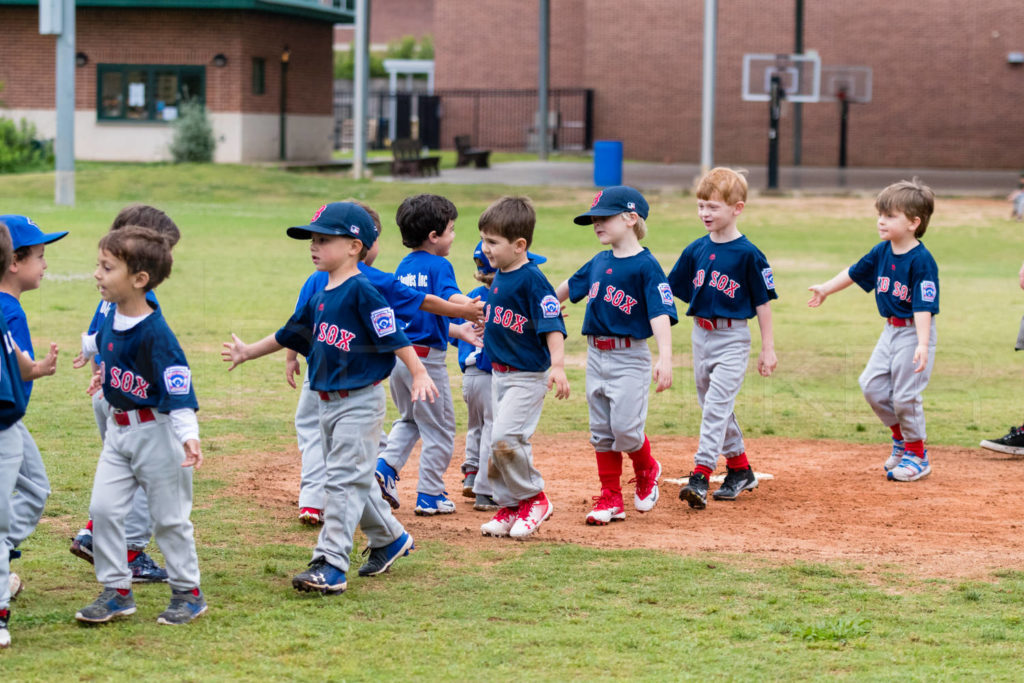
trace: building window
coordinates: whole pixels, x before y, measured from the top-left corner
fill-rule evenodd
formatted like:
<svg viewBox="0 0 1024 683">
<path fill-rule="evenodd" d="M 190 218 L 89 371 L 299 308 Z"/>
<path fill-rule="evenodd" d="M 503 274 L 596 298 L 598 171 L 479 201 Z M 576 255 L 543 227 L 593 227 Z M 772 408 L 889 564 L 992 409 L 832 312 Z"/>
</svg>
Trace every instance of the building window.
<svg viewBox="0 0 1024 683">
<path fill-rule="evenodd" d="M 252 93 L 255 95 L 261 95 L 265 94 L 265 70 L 266 63 L 264 58 L 258 57 L 254 57 L 252 61 Z"/>
<path fill-rule="evenodd" d="M 183 100 L 196 97 L 205 102 L 205 66 L 165 65 L 139 65 L 97 64 L 97 115 L 100 120 L 172 121 L 178 118 L 179 105 Z"/>
</svg>

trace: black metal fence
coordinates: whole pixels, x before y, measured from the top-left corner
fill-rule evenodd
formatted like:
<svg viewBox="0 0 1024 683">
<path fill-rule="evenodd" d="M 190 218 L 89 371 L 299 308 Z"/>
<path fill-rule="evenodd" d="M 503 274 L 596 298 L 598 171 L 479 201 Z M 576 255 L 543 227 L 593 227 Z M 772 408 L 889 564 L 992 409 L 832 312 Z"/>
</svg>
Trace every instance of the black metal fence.
<svg viewBox="0 0 1024 683">
<path fill-rule="evenodd" d="M 417 138 L 426 146 L 434 149 L 454 147 L 454 136 L 471 135 L 473 146 L 510 151 L 532 151 L 538 149 L 540 125 L 537 90 L 443 90 L 430 95 L 420 92 L 403 92 L 392 94 L 385 91 L 370 91 L 367 103 L 367 140 L 371 148 L 386 148 L 392 139 L 408 137 Z M 590 150 L 593 142 L 593 91 L 585 89 L 549 90 L 548 134 L 550 150 Z M 352 91 L 336 87 L 334 95 L 335 125 L 334 145 L 337 150 L 351 148 L 354 140 Z"/>
</svg>

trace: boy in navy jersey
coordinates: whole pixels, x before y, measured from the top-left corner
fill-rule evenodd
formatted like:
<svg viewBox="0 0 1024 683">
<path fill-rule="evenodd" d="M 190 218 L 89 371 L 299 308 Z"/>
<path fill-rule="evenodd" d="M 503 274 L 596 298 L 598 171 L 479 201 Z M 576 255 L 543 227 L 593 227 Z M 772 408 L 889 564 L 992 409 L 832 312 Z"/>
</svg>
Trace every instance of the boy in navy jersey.
<svg viewBox="0 0 1024 683">
<path fill-rule="evenodd" d="M 404 368 L 397 366 L 389 384 L 392 397 L 399 413 L 388 436 L 387 446 L 380 454 L 375 475 L 385 498 L 396 510 L 399 506 L 395 481 L 417 442 L 422 439 L 415 511 L 417 515 L 449 514 L 455 512 L 455 505 L 446 495 L 443 478 L 453 456 L 455 429 L 455 416 L 446 361 L 449 321 L 442 316 L 418 310 L 408 321 L 404 331 L 441 395 L 435 403 L 413 402 L 409 398 L 410 376 Z M 405 246 L 412 250 L 395 269 L 395 276 L 402 284 L 454 303 L 471 302 L 460 292 L 451 263 L 447 259 L 455 236 L 454 222 L 457 217 L 456 207 L 447 199 L 438 195 L 422 194 L 404 199 L 395 215 Z"/>
<path fill-rule="evenodd" d="M 321 433 L 327 472 L 324 522 L 308 569 L 293 577 L 292 584 L 297 590 L 339 594 L 345 590 L 355 528 L 358 522 L 367 537 L 371 551 L 370 563 L 386 568 L 413 548 L 413 539 L 395 518 L 379 493 L 374 476 L 377 446 L 386 407 L 385 391 L 379 384 L 392 373 L 396 357 L 409 367 L 412 378 L 410 400 L 434 399 L 438 392 L 394 318 L 393 309 L 359 269 L 358 263 L 377 238 L 374 223 L 365 210 L 349 202 L 336 202 L 319 208 L 309 225 L 288 228 L 288 235 L 296 239 L 311 239 L 311 256 L 318 270 L 328 272 L 329 280 L 278 332 L 250 345 L 233 335 L 221 356 L 234 366 L 284 348 L 291 348 L 307 357 L 310 388 L 318 393 Z"/>
<path fill-rule="evenodd" d="M 568 398 L 570 389 L 564 369 L 564 340 L 566 333 L 559 302 L 550 284 L 535 264 L 529 261 L 528 248 L 532 242 L 536 218 L 532 204 L 524 197 L 503 197 L 487 208 L 479 220 L 483 254 L 497 271 L 488 295 L 484 348 L 491 361 L 492 372 L 493 420 L 488 474 L 499 509 L 493 519 L 481 526 L 482 535 L 524 538 L 533 533 L 553 513 L 553 507 L 544 492 L 544 480 L 534 465 L 530 440 L 538 424 L 545 394 L 554 384 L 557 398 Z"/>
<path fill-rule="evenodd" d="M 654 336 L 659 354 L 652 371 L 658 393 L 672 386 L 671 326 L 678 321 L 672 293 L 660 264 L 639 242 L 647 233 L 648 203 L 639 191 L 625 185 L 605 188 L 595 198 L 590 210 L 576 217 L 577 225 L 591 225 L 600 243 L 612 248 L 598 254 L 555 290 L 560 301 L 588 299 L 582 329 L 588 340 L 586 382 L 592 444 L 595 448 L 601 491 L 585 523 L 599 526 L 625 519 L 621 485 L 623 451 L 630 457 L 635 475 L 634 508 L 641 513 L 652 510 L 658 500 L 661 465 L 653 456 L 645 430 L 652 365 L 647 339 Z"/>
<path fill-rule="evenodd" d="M 125 520 L 138 487 L 145 488 L 157 542 L 165 558 L 172 594 L 169 606 L 157 619 L 159 624 L 187 624 L 207 611 L 207 604 L 200 587 L 200 575 L 191 520 L 193 468 L 199 468 L 203 462 L 196 413 L 198 406 L 186 357 L 158 307 L 147 300 L 147 293 L 170 276 L 172 265 L 171 246 L 166 237 L 152 229 L 130 226 L 110 232 L 100 240 L 95 278 L 103 299 L 117 306 L 98 329 L 92 343 L 83 342 L 83 353 L 100 355 L 98 379 L 110 408 L 103 448 L 97 465 L 90 506 L 93 523 L 93 549 L 97 580 L 104 588 L 97 599 L 74 615 L 80 621 L 98 624 L 135 613 L 131 571 L 127 558 Z"/>
<path fill-rule="evenodd" d="M 878 342 L 859 380 L 864 396 L 879 418 L 892 431 L 892 450 L 884 465 L 888 480 L 908 482 L 927 477 L 931 469 L 925 445 L 926 431 L 921 394 L 928 383 L 933 366 L 936 337 L 934 316 L 939 313 L 939 286 L 937 266 L 931 254 L 920 241 L 925 232 L 934 209 L 934 195 L 930 189 L 915 178 L 888 186 L 876 198 L 878 232 L 882 241 L 856 263 L 827 282 L 810 286 L 809 307 L 819 307 L 829 295 L 855 283 L 868 292 L 874 290 L 878 312 L 886 321 Z"/>
<path fill-rule="evenodd" d="M 762 376 L 769 376 L 777 365 L 774 342 L 770 301 L 777 298 L 772 270 L 763 253 L 738 231 L 737 221 L 746 203 L 747 183 L 743 176 L 729 168 L 714 168 L 702 177 L 696 190 L 698 215 L 708 233 L 686 247 L 668 277 L 674 295 L 689 304 L 687 315 L 693 317 L 692 343 L 693 365 L 698 402 L 703 411 L 695 466 L 679 496 L 694 509 L 706 508 L 709 480 L 720 454 L 726 457 L 727 472 L 724 483 L 712 496 L 717 500 L 735 500 L 740 493 L 757 488 L 757 480 L 747 458 L 741 431 L 734 413 L 735 401 L 744 380 L 750 353 L 749 319 L 757 316 L 761 338 L 758 370 Z"/>
</svg>

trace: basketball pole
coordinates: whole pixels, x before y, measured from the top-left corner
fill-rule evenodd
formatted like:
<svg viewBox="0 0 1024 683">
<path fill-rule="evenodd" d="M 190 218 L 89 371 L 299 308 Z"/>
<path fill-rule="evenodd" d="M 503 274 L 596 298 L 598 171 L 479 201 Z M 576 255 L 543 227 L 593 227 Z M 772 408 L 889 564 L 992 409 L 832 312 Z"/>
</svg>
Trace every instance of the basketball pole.
<svg viewBox="0 0 1024 683">
<path fill-rule="evenodd" d="M 701 160 L 702 174 L 710 170 L 713 166 L 713 153 L 715 106 L 716 54 L 717 19 L 717 0 L 705 0 L 703 61 L 702 110 L 701 145 Z"/>
<path fill-rule="evenodd" d="M 776 73 L 771 76 L 771 91 L 770 114 L 768 169 L 768 189 L 773 190 L 778 188 L 779 160 L 779 125 L 781 110 L 781 102 L 784 96 L 784 92 L 780 76 Z"/>
</svg>

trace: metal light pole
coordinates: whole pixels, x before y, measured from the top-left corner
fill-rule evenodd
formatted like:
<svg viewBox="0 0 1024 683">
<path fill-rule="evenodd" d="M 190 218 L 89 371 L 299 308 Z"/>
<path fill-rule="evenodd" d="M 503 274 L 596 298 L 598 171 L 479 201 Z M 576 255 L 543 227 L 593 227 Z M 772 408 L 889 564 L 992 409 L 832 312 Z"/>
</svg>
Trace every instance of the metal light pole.
<svg viewBox="0 0 1024 683">
<path fill-rule="evenodd" d="M 57 120 L 55 145 L 56 168 L 55 179 L 55 204 L 73 206 L 75 201 L 74 126 L 75 104 L 75 0 L 40 0 L 39 25 L 40 35 L 56 35 L 56 95 L 55 100 Z"/>
<path fill-rule="evenodd" d="M 702 97 L 701 158 L 702 174 L 713 168 L 713 155 L 715 99 L 716 61 L 717 16 L 717 0 L 705 0 L 704 16 L 703 74 Z"/>
<path fill-rule="evenodd" d="M 368 53 L 369 43 L 370 0 L 356 0 L 355 30 L 354 81 L 354 106 L 353 117 L 354 129 L 353 152 L 353 173 L 355 178 L 362 179 L 366 170 L 367 154 L 366 125 L 369 65 Z"/>
<path fill-rule="evenodd" d="M 280 99 L 279 108 L 279 159 L 284 162 L 287 158 L 286 123 L 287 99 L 287 81 L 288 67 L 290 59 L 290 48 L 286 45 L 283 49 L 280 59 L 281 67 Z"/>
<path fill-rule="evenodd" d="M 549 136 L 548 123 L 548 107 L 550 35 L 550 0 L 539 0 L 539 63 L 538 86 L 538 132 L 539 136 L 538 155 L 539 160 L 548 160 L 548 140 Z"/>
</svg>

